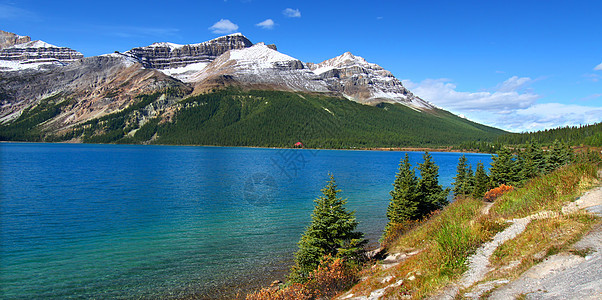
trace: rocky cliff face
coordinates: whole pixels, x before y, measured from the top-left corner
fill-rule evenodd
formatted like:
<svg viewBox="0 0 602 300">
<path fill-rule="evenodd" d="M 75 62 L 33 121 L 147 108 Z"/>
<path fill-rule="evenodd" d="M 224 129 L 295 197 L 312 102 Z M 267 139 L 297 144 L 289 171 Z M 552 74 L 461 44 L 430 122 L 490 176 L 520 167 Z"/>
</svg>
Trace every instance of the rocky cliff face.
<svg viewBox="0 0 602 300">
<path fill-rule="evenodd" d="M 49 44 L 39 40 L 22 43 L 16 44 L 0 49 L 0 70 L 17 71 L 25 69 L 38 68 L 49 65 L 66 65 L 84 57 L 82 54 L 72 49 L 65 47 L 60 47 Z M 28 40 L 29 36 L 24 39 L 15 38 L 10 38 L 10 41 Z"/>
<path fill-rule="evenodd" d="M 31 41 L 31 38 L 28 36 L 22 36 L 12 33 L 0 30 L 0 49 L 18 44 L 26 43 Z"/>
<path fill-rule="evenodd" d="M 188 81 L 188 76 L 193 73 L 199 71 L 216 58 L 229 50 L 249 47 L 253 45 L 246 37 L 239 33 L 220 37 L 206 42 L 195 44 L 182 45 L 170 43 L 156 43 L 149 46 L 134 48 L 124 53 L 136 59 L 145 67 L 157 69 L 168 75 L 175 77 L 184 81 Z"/>
<path fill-rule="evenodd" d="M 332 91 L 341 93 L 348 98 L 361 103 L 372 104 L 383 102 L 399 103 L 410 106 L 417 109 L 430 109 L 434 107 L 431 104 L 414 95 L 402 85 L 403 84 L 388 71 L 376 64 L 370 63 L 363 58 L 347 52 L 339 56 L 317 64 L 308 63 L 308 67 L 317 75 L 327 83 Z"/>
</svg>

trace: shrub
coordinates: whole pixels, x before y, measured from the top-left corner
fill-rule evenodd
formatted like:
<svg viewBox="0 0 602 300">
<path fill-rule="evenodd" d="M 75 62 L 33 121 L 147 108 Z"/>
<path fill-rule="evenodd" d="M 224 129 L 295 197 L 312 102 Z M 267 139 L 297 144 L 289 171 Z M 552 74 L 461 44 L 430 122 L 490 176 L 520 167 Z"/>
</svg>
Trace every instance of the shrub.
<svg viewBox="0 0 602 300">
<path fill-rule="evenodd" d="M 264 288 L 256 292 L 247 295 L 246 299 L 251 300 L 278 299 L 276 300 L 311 299 L 329 299 L 333 297 L 338 293 L 347 289 L 357 282 L 359 266 L 349 262 L 341 258 L 335 258 L 330 255 L 325 255 L 316 269 L 310 273 L 305 283 L 292 283 L 279 289 L 269 288 Z"/>
<path fill-rule="evenodd" d="M 514 189 L 512 186 L 501 184 L 500 186 L 492 189 L 486 192 L 483 198 L 485 201 L 492 202 L 499 197 L 505 193 L 510 191 Z"/>
</svg>

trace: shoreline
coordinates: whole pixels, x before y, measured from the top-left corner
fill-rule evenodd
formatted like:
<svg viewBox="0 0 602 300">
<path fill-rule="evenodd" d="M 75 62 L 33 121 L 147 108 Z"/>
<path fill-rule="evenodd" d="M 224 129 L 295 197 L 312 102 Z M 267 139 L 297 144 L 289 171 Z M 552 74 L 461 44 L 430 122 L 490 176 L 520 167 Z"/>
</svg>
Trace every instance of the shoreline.
<svg viewBox="0 0 602 300">
<path fill-rule="evenodd" d="M 372 147 L 350 148 L 315 148 L 305 147 L 301 148 L 291 147 L 263 146 L 239 146 L 217 145 L 178 144 L 177 145 L 169 144 L 117 144 L 111 143 L 107 144 L 97 143 L 88 143 L 64 141 L 62 142 L 45 142 L 23 141 L 0 141 L 0 144 L 4 143 L 27 144 L 25 143 L 36 144 L 68 144 L 91 145 L 106 145 L 149 146 L 189 147 L 212 147 L 217 148 L 221 147 L 226 148 L 239 148 L 262 149 L 275 149 L 298 150 L 326 150 L 359 151 L 386 151 L 409 152 L 424 152 L 457 153 L 488 154 L 492 154 L 487 152 L 481 152 L 470 150 L 463 150 L 453 149 L 450 147 L 439 148 L 423 147 Z"/>
</svg>

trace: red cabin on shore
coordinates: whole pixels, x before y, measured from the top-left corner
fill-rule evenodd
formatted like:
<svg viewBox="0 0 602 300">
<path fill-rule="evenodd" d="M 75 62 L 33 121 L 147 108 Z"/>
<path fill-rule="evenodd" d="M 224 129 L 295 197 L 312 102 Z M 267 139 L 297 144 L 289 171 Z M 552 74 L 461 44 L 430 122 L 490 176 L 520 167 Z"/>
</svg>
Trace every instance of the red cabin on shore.
<svg viewBox="0 0 602 300">
<path fill-rule="evenodd" d="M 302 147 L 304 147 L 303 143 L 299 141 L 298 143 L 297 141 L 294 145 L 294 147 L 304 148 Z"/>
</svg>

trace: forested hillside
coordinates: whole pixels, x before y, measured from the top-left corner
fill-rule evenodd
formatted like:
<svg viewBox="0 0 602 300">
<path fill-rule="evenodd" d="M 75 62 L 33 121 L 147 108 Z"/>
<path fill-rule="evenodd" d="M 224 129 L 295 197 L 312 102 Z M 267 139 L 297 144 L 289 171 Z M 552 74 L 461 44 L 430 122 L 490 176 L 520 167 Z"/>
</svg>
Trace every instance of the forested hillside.
<svg viewBox="0 0 602 300">
<path fill-rule="evenodd" d="M 374 106 L 363 105 L 346 99 L 312 94 L 258 90 L 248 91 L 233 88 L 187 98 L 174 105 L 171 111 L 140 123 L 141 112 L 159 98 L 160 94 L 139 97 L 139 103 L 125 110 L 83 123 L 64 133 L 44 136 L 33 123 L 28 122 L 26 127 L 20 126 L 24 123 L 19 120 L 0 128 L 0 137 L 7 140 L 27 138 L 44 141 L 61 141 L 75 139 L 92 143 L 149 143 L 161 144 L 289 147 L 300 141 L 305 147 L 325 148 L 397 147 L 418 146 L 442 146 L 474 141 L 492 142 L 504 131 L 465 120 L 443 110 L 418 111 L 403 105 L 385 103 Z M 23 114 L 22 119 L 30 119 L 34 109 Z M 21 132 L 16 136 L 15 131 Z"/>
<path fill-rule="evenodd" d="M 497 141 L 502 144 L 514 144 L 514 145 L 530 143 L 535 143 L 543 145 L 547 145 L 552 144 L 556 139 L 566 144 L 573 146 L 587 145 L 590 146 L 598 147 L 602 146 L 602 123 L 594 123 L 596 124 L 581 126 L 570 126 L 534 132 L 522 133 L 512 133 L 503 135 L 498 138 Z"/>
</svg>

